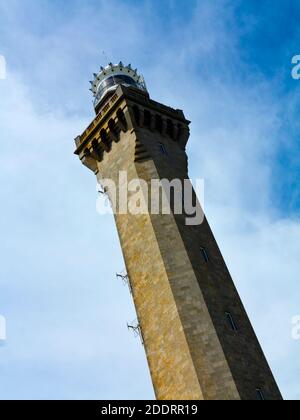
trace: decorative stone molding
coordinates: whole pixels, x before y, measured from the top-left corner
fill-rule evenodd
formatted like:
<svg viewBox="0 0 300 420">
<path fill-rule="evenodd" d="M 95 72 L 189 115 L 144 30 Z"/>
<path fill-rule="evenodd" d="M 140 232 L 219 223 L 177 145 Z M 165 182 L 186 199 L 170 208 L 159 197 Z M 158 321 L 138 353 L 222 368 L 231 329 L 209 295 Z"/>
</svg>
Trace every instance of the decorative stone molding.
<svg viewBox="0 0 300 420">
<path fill-rule="evenodd" d="M 114 95 L 107 100 L 102 107 L 93 121 L 83 133 L 75 139 L 77 149 L 75 153 L 79 156 L 83 164 L 97 174 L 98 168 L 97 162 L 102 162 L 105 153 L 109 153 L 114 142 L 120 142 L 121 134 L 129 131 L 148 130 L 170 138 L 180 146 L 184 151 L 189 135 L 189 122 L 184 117 L 182 111 L 175 110 L 150 100 L 148 95 L 143 92 L 138 92 L 136 89 L 120 86 Z M 135 160 L 140 161 L 150 157 L 145 148 L 137 142 Z"/>
</svg>

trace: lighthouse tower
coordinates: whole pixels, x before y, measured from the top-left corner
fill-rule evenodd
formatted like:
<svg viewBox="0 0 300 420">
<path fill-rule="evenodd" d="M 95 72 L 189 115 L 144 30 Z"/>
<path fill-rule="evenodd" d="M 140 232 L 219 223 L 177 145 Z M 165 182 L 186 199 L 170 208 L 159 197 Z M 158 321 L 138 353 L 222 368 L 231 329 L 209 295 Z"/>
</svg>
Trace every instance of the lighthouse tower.
<svg viewBox="0 0 300 420">
<path fill-rule="evenodd" d="M 163 400 L 278 400 L 282 398 L 209 225 L 205 217 L 197 224 L 187 222 L 186 214 L 175 212 L 170 199 L 170 212 L 157 211 L 140 213 L 115 211 L 115 219 L 131 286 L 156 397 Z M 125 173 L 127 181 L 140 180 L 141 189 L 144 184 L 150 187 L 153 180 L 180 180 L 183 184 L 188 178 L 186 146 L 189 136 L 189 123 L 183 112 L 152 100 L 149 95 L 144 79 L 129 65 L 111 63 L 94 76 L 90 86 L 94 96 L 95 118 L 82 134 L 76 138 L 76 153 L 84 165 L 93 171 L 100 184 L 105 179 L 113 180 L 119 192 L 125 186 L 120 184 L 120 172 Z M 117 194 L 116 209 L 120 207 L 121 194 Z M 194 191 L 191 199 L 196 199 Z"/>
</svg>

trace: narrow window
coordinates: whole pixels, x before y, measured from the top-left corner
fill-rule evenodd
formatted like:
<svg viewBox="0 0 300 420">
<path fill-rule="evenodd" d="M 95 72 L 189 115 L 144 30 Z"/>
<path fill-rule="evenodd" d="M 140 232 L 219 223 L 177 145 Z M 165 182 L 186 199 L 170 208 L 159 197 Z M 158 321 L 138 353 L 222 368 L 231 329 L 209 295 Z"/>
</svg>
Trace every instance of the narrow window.
<svg viewBox="0 0 300 420">
<path fill-rule="evenodd" d="M 139 127 L 140 123 L 140 112 L 138 106 L 135 105 L 133 108 L 133 110 L 135 121 Z"/>
<path fill-rule="evenodd" d="M 164 144 L 163 143 L 159 143 L 159 146 L 161 154 L 166 155 L 164 156 L 168 156 L 168 153 L 166 148 Z"/>
<path fill-rule="evenodd" d="M 163 125 L 162 118 L 160 115 L 156 115 L 155 118 L 155 129 L 160 133 L 162 133 L 163 129 Z"/>
<path fill-rule="evenodd" d="M 263 392 L 261 388 L 260 390 L 259 387 L 256 391 L 257 400 L 260 401 L 265 401 L 265 397 Z"/>
<path fill-rule="evenodd" d="M 226 315 L 228 323 L 231 329 L 235 332 L 239 331 L 238 330 L 237 324 L 236 324 L 234 319 L 233 318 L 232 314 L 230 312 L 226 312 Z"/>
<path fill-rule="evenodd" d="M 172 120 L 168 119 L 167 122 L 167 133 L 172 139 L 174 136 L 174 128 Z"/>
<path fill-rule="evenodd" d="M 151 126 L 151 118 L 152 120 L 151 113 L 147 110 L 145 110 L 144 113 L 144 126 L 150 128 Z"/>
<path fill-rule="evenodd" d="M 204 260 L 207 264 L 209 261 L 209 257 L 207 252 L 205 248 L 201 247 L 201 252 Z"/>
</svg>

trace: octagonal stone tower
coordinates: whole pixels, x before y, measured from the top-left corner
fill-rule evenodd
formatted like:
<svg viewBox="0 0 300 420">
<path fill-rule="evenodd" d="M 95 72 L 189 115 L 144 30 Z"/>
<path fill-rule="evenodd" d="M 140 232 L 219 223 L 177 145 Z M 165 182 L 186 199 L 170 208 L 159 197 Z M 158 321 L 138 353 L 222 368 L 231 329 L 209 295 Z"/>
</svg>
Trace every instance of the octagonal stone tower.
<svg viewBox="0 0 300 420">
<path fill-rule="evenodd" d="M 145 347 L 148 362 L 157 399 L 166 400 L 280 400 L 281 395 L 240 299 L 206 218 L 198 225 L 187 225 L 185 214 L 165 214 L 161 211 L 156 214 L 134 214 L 116 211 L 115 218 Z M 144 181 L 150 186 L 153 179 L 179 180 L 183 182 L 188 179 L 186 147 L 189 136 L 189 123 L 182 111 L 173 109 L 150 99 L 144 80 L 129 66 L 120 63 L 102 68 L 91 83 L 95 101 L 96 117 L 82 134 L 76 138 L 76 153 L 84 165 L 94 172 L 100 183 L 105 179 L 112 179 L 120 192 L 120 171 L 126 172 L 128 181 L 136 179 Z M 117 201 L 117 209 L 121 203 Z"/>
</svg>

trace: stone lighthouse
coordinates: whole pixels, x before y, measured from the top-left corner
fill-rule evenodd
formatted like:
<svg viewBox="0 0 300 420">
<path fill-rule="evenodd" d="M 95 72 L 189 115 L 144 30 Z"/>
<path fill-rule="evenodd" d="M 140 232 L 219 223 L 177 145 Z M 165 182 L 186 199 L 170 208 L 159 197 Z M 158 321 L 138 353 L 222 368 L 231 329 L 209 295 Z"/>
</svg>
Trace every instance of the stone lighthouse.
<svg viewBox="0 0 300 420">
<path fill-rule="evenodd" d="M 175 211 L 175 198 L 169 194 L 169 212 L 149 210 L 142 212 L 119 211 L 123 194 L 117 194 L 114 214 L 141 331 L 156 397 L 160 400 L 282 400 L 281 395 L 206 218 L 202 217 L 200 223 L 188 223 L 184 206 L 182 212 Z M 151 186 L 153 180 L 181 181 L 182 185 L 189 181 L 186 147 L 189 136 L 189 122 L 181 111 L 157 102 L 151 99 L 144 80 L 136 71 L 120 62 L 103 67 L 91 83 L 91 89 L 94 95 L 95 118 L 82 134 L 76 138 L 76 153 L 84 165 L 94 172 L 100 184 L 109 178 L 116 186 L 117 193 L 124 189 L 119 174 L 126 173 L 126 182 L 138 180 L 146 202 L 150 195 L 143 186 Z M 198 203 L 195 192 L 191 191 L 191 200 Z M 106 189 L 108 195 L 112 200 L 112 191 Z"/>
</svg>

